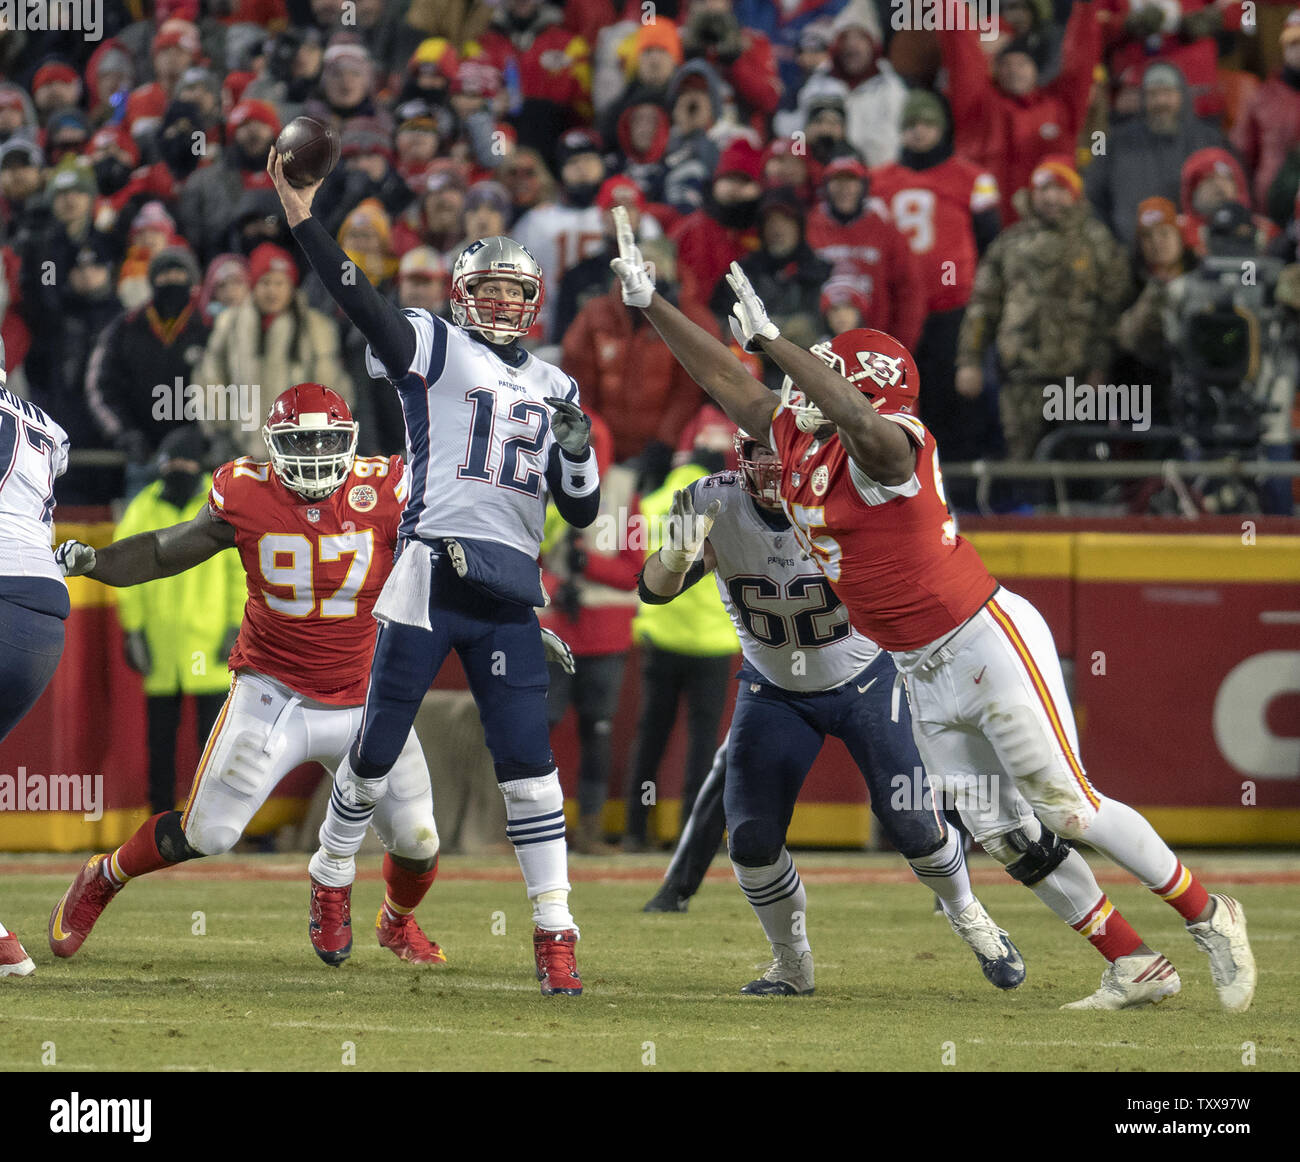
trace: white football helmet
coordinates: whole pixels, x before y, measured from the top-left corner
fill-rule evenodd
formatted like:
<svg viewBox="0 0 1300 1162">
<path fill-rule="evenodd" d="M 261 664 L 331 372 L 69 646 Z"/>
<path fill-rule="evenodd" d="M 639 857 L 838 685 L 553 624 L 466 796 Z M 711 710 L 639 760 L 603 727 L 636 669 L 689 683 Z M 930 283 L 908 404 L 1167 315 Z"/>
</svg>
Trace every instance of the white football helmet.
<svg viewBox="0 0 1300 1162">
<path fill-rule="evenodd" d="M 472 243 L 459 255 L 452 269 L 450 304 L 453 321 L 462 328 L 477 332 L 489 342 L 500 345 L 508 344 L 526 335 L 533 325 L 544 298 L 543 278 L 539 265 L 526 248 L 509 237 L 493 236 Z M 522 285 L 525 300 L 519 303 L 475 297 L 474 288 L 480 282 L 492 278 L 514 279 Z"/>
</svg>

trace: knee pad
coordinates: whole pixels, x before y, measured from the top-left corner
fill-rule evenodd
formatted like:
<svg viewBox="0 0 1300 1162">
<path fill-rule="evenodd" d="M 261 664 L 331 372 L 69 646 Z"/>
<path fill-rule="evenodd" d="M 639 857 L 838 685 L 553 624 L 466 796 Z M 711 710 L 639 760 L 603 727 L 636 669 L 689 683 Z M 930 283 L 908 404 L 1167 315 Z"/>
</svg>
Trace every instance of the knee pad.
<svg viewBox="0 0 1300 1162">
<path fill-rule="evenodd" d="M 1071 845 L 1035 818 L 1028 825 L 984 841 L 983 845 L 988 853 L 1004 865 L 1008 874 L 1026 886 L 1031 886 L 1041 881 L 1061 864 L 1072 850 Z"/>
<path fill-rule="evenodd" d="M 390 854 L 400 865 L 418 873 L 429 870 L 435 862 L 439 851 L 440 843 L 434 820 L 431 815 L 424 818 L 398 822 Z M 418 867 L 414 865 L 427 863 L 429 867 Z"/>
<path fill-rule="evenodd" d="M 189 843 L 181 826 L 181 814 L 178 810 L 161 814 L 155 826 L 154 840 L 160 855 L 173 864 L 200 857 L 204 854 Z"/>
<path fill-rule="evenodd" d="M 744 867 L 764 867 L 775 863 L 780 856 L 784 837 L 776 833 L 776 828 L 765 822 L 757 820 L 745 820 L 729 830 L 729 855 L 734 862 Z"/>
<path fill-rule="evenodd" d="M 251 798 L 264 792 L 270 773 L 272 758 L 265 750 L 266 739 L 256 731 L 245 731 L 236 737 L 219 775 L 220 780 L 235 793 Z"/>
</svg>

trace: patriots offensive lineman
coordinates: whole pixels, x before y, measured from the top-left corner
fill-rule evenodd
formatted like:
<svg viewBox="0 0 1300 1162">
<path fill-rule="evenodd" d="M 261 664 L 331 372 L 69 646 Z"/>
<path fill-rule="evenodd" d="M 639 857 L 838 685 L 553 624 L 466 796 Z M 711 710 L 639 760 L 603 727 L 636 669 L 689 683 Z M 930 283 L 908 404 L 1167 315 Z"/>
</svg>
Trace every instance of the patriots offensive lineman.
<svg viewBox="0 0 1300 1162">
<path fill-rule="evenodd" d="M 1068 841 L 1080 838 L 1130 872 L 1181 915 L 1193 939 L 1209 958 L 1212 978 L 1222 1007 L 1238 1012 L 1250 1007 L 1257 976 L 1240 903 L 1226 896 L 1212 896 L 1136 811 L 1092 787 L 1077 756 L 1077 735 L 1050 629 L 1032 605 L 997 585 L 970 544 L 957 534 L 946 504 L 933 437 L 912 412 L 921 385 L 911 354 L 892 336 L 866 328 L 848 332 L 808 351 L 782 338 L 738 264 L 727 277 L 736 298 L 731 329 L 746 350 L 767 354 L 787 374 L 780 396 L 752 377 L 726 348 L 691 325 L 661 299 L 624 222 L 618 224 L 620 257 L 612 261 L 627 303 L 641 308 L 691 374 L 739 426 L 767 441 L 783 462 L 780 497 L 802 542 L 848 608 L 851 622 L 891 653 L 906 685 L 917 746 L 929 770 L 949 787 L 989 787 L 990 810 L 962 814 L 976 841 L 1095 947 L 1107 962 L 1099 990 L 1065 1008 L 1115 1010 L 1157 1003 L 1181 989 L 1173 964 L 1143 941 L 1102 892 L 1090 868 Z"/>
<path fill-rule="evenodd" d="M 367 367 L 374 377 L 387 377 L 398 393 L 406 424 L 410 493 L 402 519 L 400 555 L 375 611 L 384 624 L 378 634 L 361 730 L 336 779 L 337 797 L 348 810 L 358 841 L 423 698 L 451 649 L 458 653 L 477 705 L 506 806 L 507 827 L 533 907 L 535 967 L 543 995 L 580 995 L 582 988 L 574 960 L 578 931 L 569 908 L 563 795 L 549 743 L 546 700 L 548 679 L 542 638 L 534 608 L 545 603 L 538 562 L 548 490 L 564 520 L 579 528 L 592 524 L 599 505 L 599 475 L 575 381 L 517 345 L 536 319 L 545 294 L 540 269 L 526 250 L 508 237 L 492 237 L 469 244 L 454 264 L 450 299 L 454 327 L 420 309 L 400 310 L 382 298 L 310 211 L 317 185 L 295 190 L 287 181 L 273 147 L 267 165 L 295 238 L 340 308 L 368 340 Z M 312 870 L 317 881 L 329 876 L 329 860 L 318 860 Z"/>
<path fill-rule="evenodd" d="M 972 894 L 959 834 L 941 822 L 922 772 L 924 798 L 913 798 L 914 777 L 922 771 L 906 709 L 895 702 L 893 665 L 887 652 L 849 626 L 847 611 L 815 564 L 802 552 L 779 502 L 780 463 L 752 437 L 736 436 L 739 470 L 708 476 L 675 495 L 665 547 L 648 559 L 639 585 L 641 600 L 662 605 L 711 572 L 742 644 L 740 687 L 728 736 L 724 798 L 730 853 L 735 873 L 772 946 L 773 961 L 763 976 L 740 989 L 748 995 L 808 995 L 814 990 L 813 960 L 806 930 L 806 894 L 784 840 L 799 791 L 827 735 L 842 739 L 868 784 L 873 811 L 889 839 L 922 881 L 932 886 L 954 930 L 971 947 L 987 979 L 1000 989 L 1016 988 L 1026 976 L 1020 953 Z M 900 801 L 898 775 L 906 791 Z"/>
<path fill-rule="evenodd" d="M 0 652 L 0 740 L 4 739 L 29 711 L 46 688 L 59 663 L 64 644 L 64 623 L 70 612 L 68 592 L 51 550 L 55 479 L 66 471 L 69 451 L 68 435 L 42 409 L 7 390 L 3 344 L 0 340 Z M 0 924 L 0 976 L 28 976 L 35 966 L 16 935 Z"/>
</svg>

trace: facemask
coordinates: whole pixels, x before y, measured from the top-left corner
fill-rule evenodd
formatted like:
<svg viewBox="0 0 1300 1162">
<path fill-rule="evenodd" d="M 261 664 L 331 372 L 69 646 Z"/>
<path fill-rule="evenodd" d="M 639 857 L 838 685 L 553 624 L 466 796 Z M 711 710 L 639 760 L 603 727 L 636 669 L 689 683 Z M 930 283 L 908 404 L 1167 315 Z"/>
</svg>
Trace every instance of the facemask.
<svg viewBox="0 0 1300 1162">
<path fill-rule="evenodd" d="M 160 478 L 163 485 L 160 494 L 161 499 L 176 508 L 183 508 L 193 496 L 200 481 L 200 474 L 177 471 L 162 473 Z"/>
<path fill-rule="evenodd" d="M 564 186 L 564 194 L 565 200 L 569 205 L 579 208 L 587 208 L 593 204 L 602 182 L 592 182 Z"/>
<path fill-rule="evenodd" d="M 176 179 L 183 179 L 189 176 L 197 168 L 200 158 L 191 149 L 191 135 L 188 126 L 183 130 L 163 135 L 158 144 L 160 154 L 164 162 Z"/>
<path fill-rule="evenodd" d="M 159 316 L 165 319 L 174 319 L 183 311 L 190 300 L 192 288 L 187 284 L 154 284 L 153 289 L 153 305 Z"/>
<path fill-rule="evenodd" d="M 94 163 L 93 169 L 100 195 L 111 195 L 123 188 L 129 179 L 131 171 L 128 165 L 113 157 L 107 156 Z"/>
<path fill-rule="evenodd" d="M 726 204 L 714 202 L 713 215 L 719 223 L 730 229 L 748 229 L 756 225 L 759 202 L 759 198 L 745 201 Z"/>
<path fill-rule="evenodd" d="M 832 159 L 836 146 L 840 143 L 832 136 L 822 136 L 810 139 L 807 143 L 810 155 L 820 164 L 825 165 Z"/>
</svg>

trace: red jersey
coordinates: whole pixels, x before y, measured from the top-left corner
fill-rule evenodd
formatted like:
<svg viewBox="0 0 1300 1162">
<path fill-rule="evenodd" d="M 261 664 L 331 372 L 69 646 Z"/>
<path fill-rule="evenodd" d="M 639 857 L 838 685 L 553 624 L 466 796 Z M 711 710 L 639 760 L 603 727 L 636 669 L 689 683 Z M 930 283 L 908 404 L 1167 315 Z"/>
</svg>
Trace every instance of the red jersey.
<svg viewBox="0 0 1300 1162">
<path fill-rule="evenodd" d="M 999 191 L 994 175 L 963 159 L 951 157 L 936 166 L 920 171 L 892 162 L 871 171 L 871 192 L 887 205 L 895 228 L 902 232 L 918 262 L 930 312 L 950 311 L 966 306 L 972 293 L 978 254 L 971 216 L 999 206 Z"/>
<path fill-rule="evenodd" d="M 975 549 L 957 533 L 945 498 L 934 438 L 915 416 L 894 413 L 882 417 L 899 424 L 918 448 L 915 472 L 906 484 L 886 487 L 871 481 L 853 465 L 838 435 L 823 441 L 799 430 L 791 413 L 783 407 L 774 412 L 771 427 L 772 446 L 782 462 L 781 503 L 804 550 L 816 562 L 849 612 L 852 626 L 892 652 L 914 650 L 941 639 L 974 615 L 998 588 Z"/>
<path fill-rule="evenodd" d="M 309 501 L 286 489 L 267 464 L 244 457 L 221 466 L 214 475 L 208 503 L 213 515 L 232 526 L 247 579 L 248 597 L 238 639 L 228 662 L 231 671 L 252 670 L 268 675 L 306 697 L 331 705 L 354 706 L 364 704 L 377 627 L 371 611 L 391 570 L 406 489 L 404 467 L 400 456 L 357 458 L 347 479 L 334 493 L 320 501 Z"/>
<path fill-rule="evenodd" d="M 905 347 L 916 347 L 926 316 L 926 294 L 919 265 L 902 233 L 884 215 L 884 211 L 868 199 L 858 217 L 846 225 L 833 217 L 825 205 L 819 205 L 806 219 L 806 241 L 818 257 L 832 266 L 834 276 L 851 284 L 866 300 L 870 307 L 861 324 L 893 334 Z"/>
</svg>

